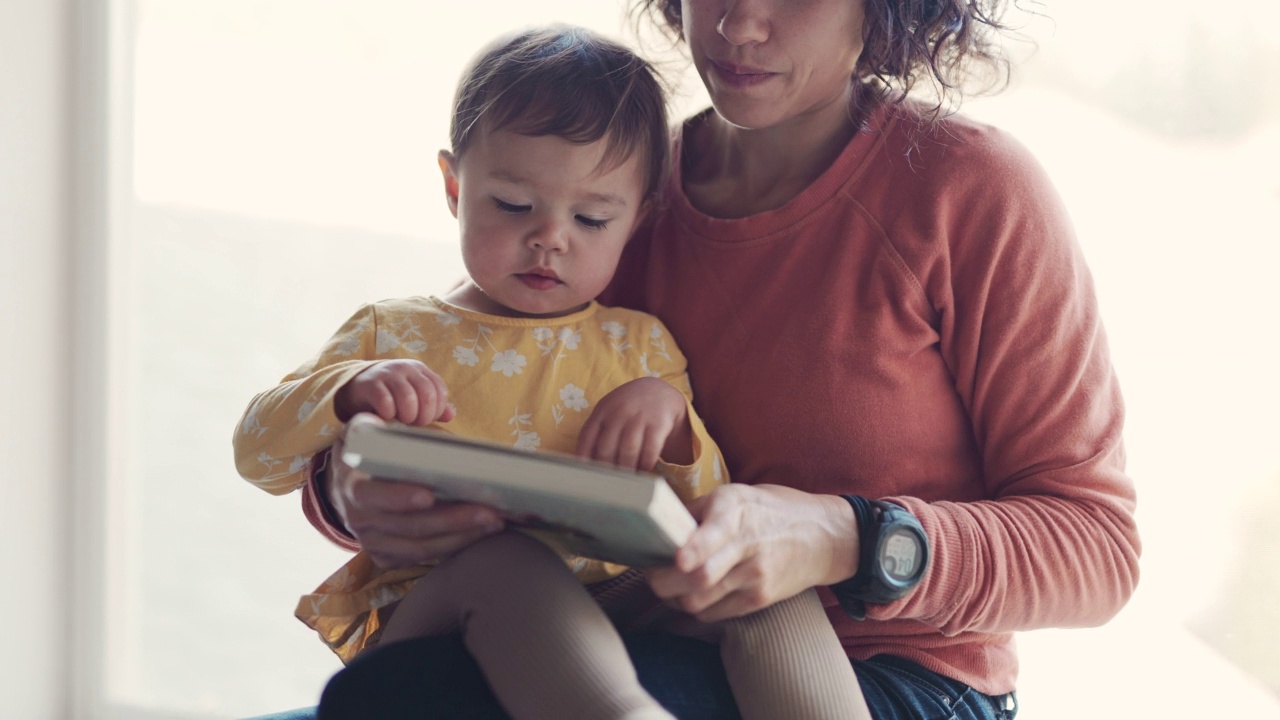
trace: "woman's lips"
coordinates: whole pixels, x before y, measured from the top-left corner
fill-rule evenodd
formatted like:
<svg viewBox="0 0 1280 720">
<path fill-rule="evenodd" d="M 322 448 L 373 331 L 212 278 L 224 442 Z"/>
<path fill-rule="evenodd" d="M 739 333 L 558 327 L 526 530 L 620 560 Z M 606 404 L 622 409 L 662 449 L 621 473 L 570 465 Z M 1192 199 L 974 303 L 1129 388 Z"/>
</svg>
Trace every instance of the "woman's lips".
<svg viewBox="0 0 1280 720">
<path fill-rule="evenodd" d="M 760 69 L 728 63 L 712 61 L 711 65 L 717 77 L 725 83 L 734 87 L 752 87 L 764 83 L 772 78 L 777 74 Z"/>
</svg>

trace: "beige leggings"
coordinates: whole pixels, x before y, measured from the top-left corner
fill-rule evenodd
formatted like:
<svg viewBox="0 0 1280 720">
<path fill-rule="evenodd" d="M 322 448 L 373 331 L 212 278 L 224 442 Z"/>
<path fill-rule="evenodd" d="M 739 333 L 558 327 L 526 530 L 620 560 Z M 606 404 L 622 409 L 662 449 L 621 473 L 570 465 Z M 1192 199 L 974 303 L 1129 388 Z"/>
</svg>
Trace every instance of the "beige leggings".
<svg viewBox="0 0 1280 720">
<path fill-rule="evenodd" d="M 385 643 L 421 636 L 459 632 L 502 706 L 516 720 L 552 718 L 626 719 L 672 718 L 641 686 L 615 625 L 632 626 L 644 615 L 661 629 L 718 641 L 727 676 L 744 720 L 831 719 L 871 720 L 860 686 L 813 589 L 744 618 L 708 624 L 671 612 L 655 621 L 652 611 L 659 606 L 640 576 L 600 585 L 606 589 L 594 598 L 553 551 L 539 541 L 517 532 L 505 532 L 477 543 L 448 559 L 415 585 L 394 612 L 378 642 Z"/>
</svg>

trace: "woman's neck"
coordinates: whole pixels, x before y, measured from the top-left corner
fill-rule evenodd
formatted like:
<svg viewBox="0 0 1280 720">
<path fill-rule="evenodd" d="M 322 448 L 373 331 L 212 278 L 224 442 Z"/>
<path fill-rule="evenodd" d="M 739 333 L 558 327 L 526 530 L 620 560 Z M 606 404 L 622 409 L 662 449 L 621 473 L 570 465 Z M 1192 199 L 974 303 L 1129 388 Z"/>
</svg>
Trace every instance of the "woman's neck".
<svg viewBox="0 0 1280 720">
<path fill-rule="evenodd" d="M 846 98 L 818 110 L 769 128 L 749 129 L 734 126 L 714 112 L 708 113 L 702 122 L 690 128 L 683 149 L 683 181 L 685 193 L 695 208 L 711 216 L 728 219 L 745 217 L 781 207 L 813 183 L 834 161 L 857 131 L 861 116 L 859 98 Z"/>
</svg>

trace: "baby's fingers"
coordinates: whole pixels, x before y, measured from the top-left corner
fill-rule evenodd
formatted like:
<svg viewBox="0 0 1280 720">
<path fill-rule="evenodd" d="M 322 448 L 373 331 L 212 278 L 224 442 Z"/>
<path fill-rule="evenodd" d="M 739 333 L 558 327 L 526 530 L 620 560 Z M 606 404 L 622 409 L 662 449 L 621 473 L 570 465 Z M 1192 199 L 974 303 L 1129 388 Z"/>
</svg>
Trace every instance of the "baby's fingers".
<svg viewBox="0 0 1280 720">
<path fill-rule="evenodd" d="M 579 433 L 575 454 L 579 457 L 590 459 L 594 457 L 594 451 L 596 439 L 600 431 L 600 424 L 593 415 L 583 426 Z"/>
<path fill-rule="evenodd" d="M 617 464 L 624 467 L 648 471 L 652 470 L 660 457 L 665 438 L 660 429 L 643 423 L 637 423 L 621 434 L 617 454 Z"/>
<path fill-rule="evenodd" d="M 638 460 L 637 468 L 651 472 L 660 459 L 670 431 L 651 427 L 646 429 L 644 440 Z"/>
<path fill-rule="evenodd" d="M 399 405 L 393 392 L 384 381 L 362 383 L 354 394 L 355 406 L 358 411 L 371 411 L 384 421 L 393 421 L 397 419 L 397 410 Z"/>
<path fill-rule="evenodd" d="M 447 401 L 448 392 L 443 380 L 423 366 L 419 371 L 407 375 L 405 380 L 411 388 L 412 400 L 412 412 L 401 412 L 401 421 L 413 425 L 424 426 L 438 420 L 450 420 L 453 412 Z"/>
<path fill-rule="evenodd" d="M 640 466 L 645 450 L 645 444 L 646 428 L 642 425 L 634 423 L 622 429 L 617 436 L 613 462 L 620 467 L 634 469 Z"/>
<path fill-rule="evenodd" d="M 601 462 L 616 464 L 618 455 L 619 437 L 620 430 L 617 423 L 599 423 L 593 436 L 591 444 L 585 447 L 586 456 Z"/>
</svg>

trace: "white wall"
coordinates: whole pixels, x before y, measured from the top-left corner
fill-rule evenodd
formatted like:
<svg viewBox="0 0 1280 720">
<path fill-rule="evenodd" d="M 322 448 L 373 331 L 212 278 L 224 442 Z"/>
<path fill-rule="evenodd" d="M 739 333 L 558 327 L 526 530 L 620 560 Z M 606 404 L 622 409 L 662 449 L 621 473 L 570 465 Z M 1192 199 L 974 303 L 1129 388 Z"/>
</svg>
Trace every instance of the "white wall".
<svg viewBox="0 0 1280 720">
<path fill-rule="evenodd" d="M 69 524 L 68 459 L 69 370 L 70 150 L 70 0 L 3 0 L 0 4 L 0 469 L 0 529 L 5 547 L 0 553 L 0 614 L 5 640 L 0 659 L 0 716 L 15 718 L 59 718 L 68 715 Z"/>
</svg>

